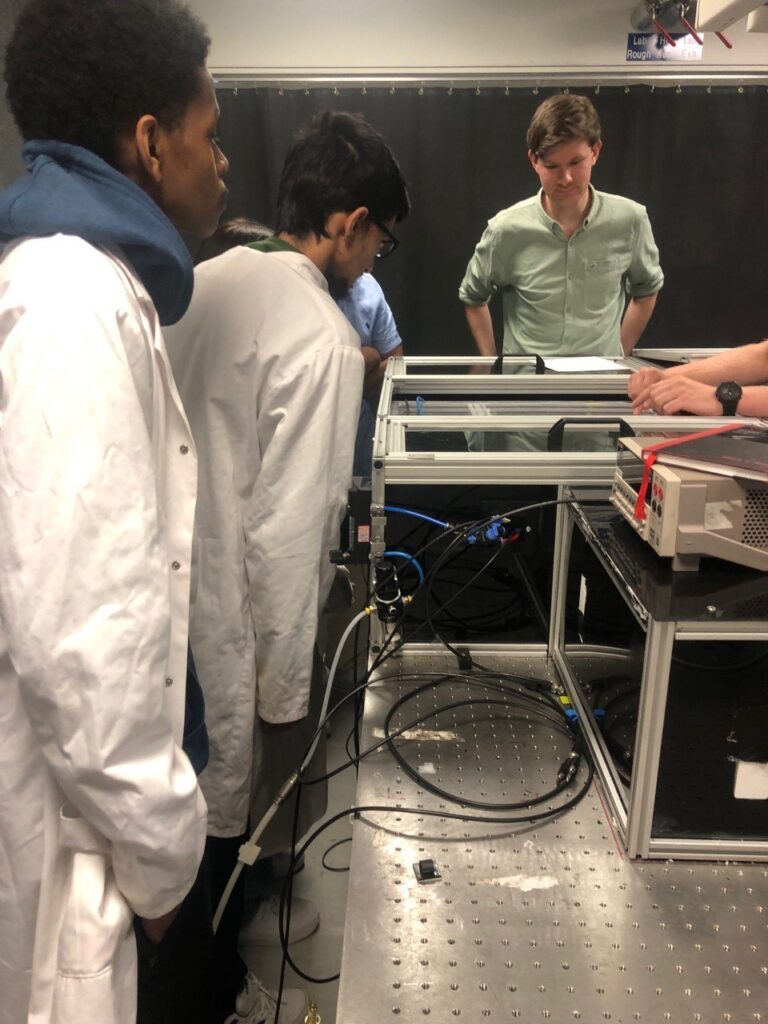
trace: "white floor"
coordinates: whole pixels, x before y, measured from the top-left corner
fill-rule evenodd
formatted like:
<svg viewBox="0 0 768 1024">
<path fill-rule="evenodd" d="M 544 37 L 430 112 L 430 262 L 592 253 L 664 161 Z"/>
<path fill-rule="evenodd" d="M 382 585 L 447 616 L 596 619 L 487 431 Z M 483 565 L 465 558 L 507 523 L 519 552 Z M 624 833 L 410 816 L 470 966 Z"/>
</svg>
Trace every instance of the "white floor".
<svg viewBox="0 0 768 1024">
<path fill-rule="evenodd" d="M 335 842 L 351 834 L 350 822 L 345 816 L 323 833 L 307 852 L 305 869 L 296 876 L 294 887 L 295 895 L 313 900 L 319 907 L 321 918 L 319 929 L 311 937 L 290 945 L 291 955 L 300 968 L 313 977 L 324 977 L 337 974 L 340 968 L 346 905 L 348 873 L 338 873 L 325 870 L 321 863 L 323 853 Z M 286 986 L 303 988 L 318 1007 L 321 1024 L 335 1024 L 338 982 L 326 984 L 310 984 L 299 978 L 289 968 L 286 974 Z M 279 947 L 250 946 L 241 948 L 241 953 L 247 964 L 267 985 L 277 987 L 282 957 Z M 355 776 L 353 767 L 329 781 L 328 817 L 354 803 Z M 352 716 L 350 708 L 334 725 L 328 744 L 328 766 L 333 767 L 348 757 L 343 746 L 351 727 Z M 326 859 L 334 866 L 347 866 L 352 844 L 346 843 L 332 851 Z M 293 1024 L 282 1017 L 279 1024 Z"/>
</svg>

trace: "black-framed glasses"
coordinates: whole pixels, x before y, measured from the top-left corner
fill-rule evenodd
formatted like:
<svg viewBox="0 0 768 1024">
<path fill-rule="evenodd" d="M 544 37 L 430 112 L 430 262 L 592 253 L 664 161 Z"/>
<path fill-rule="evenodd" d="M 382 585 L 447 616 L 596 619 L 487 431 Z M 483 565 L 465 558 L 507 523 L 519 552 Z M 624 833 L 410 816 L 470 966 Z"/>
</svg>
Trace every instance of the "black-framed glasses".
<svg viewBox="0 0 768 1024">
<path fill-rule="evenodd" d="M 386 236 L 380 244 L 378 252 L 376 254 L 376 259 L 383 259 L 391 255 L 400 244 L 398 240 L 387 227 L 374 219 L 369 217 L 370 222 L 380 230 Z"/>
</svg>

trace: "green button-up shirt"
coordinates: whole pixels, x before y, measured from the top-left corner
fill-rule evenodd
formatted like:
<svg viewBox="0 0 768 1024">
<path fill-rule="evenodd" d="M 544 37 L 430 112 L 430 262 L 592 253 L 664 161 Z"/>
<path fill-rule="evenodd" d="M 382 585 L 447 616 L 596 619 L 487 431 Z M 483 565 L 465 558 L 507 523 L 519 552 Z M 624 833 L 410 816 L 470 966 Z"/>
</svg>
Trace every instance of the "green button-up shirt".
<svg viewBox="0 0 768 1024">
<path fill-rule="evenodd" d="M 620 326 L 627 296 L 638 297 L 654 294 L 662 287 L 664 279 L 649 219 L 643 206 L 627 198 L 600 192 L 591 187 L 592 203 L 583 224 L 569 239 L 544 210 L 541 192 L 492 217 L 472 257 L 459 290 L 460 301 L 471 306 L 485 305 L 497 291 L 502 293 L 504 324 L 503 351 L 508 354 L 571 355 L 621 355 Z"/>
</svg>

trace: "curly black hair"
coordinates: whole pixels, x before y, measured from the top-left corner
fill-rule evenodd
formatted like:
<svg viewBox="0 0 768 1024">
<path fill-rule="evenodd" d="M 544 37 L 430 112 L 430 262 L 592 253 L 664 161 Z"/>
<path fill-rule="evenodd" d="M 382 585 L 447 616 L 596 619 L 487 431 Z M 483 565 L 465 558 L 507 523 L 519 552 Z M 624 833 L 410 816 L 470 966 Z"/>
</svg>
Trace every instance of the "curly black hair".
<svg viewBox="0 0 768 1024">
<path fill-rule="evenodd" d="M 22 138 L 55 140 L 82 146 L 116 167 L 119 135 L 130 130 L 141 116 L 152 113 L 165 128 L 176 125 L 200 89 L 199 70 L 204 67 L 211 42 L 203 23 L 179 0 L 31 0 L 19 16 L 6 52 L 5 78 L 7 99 Z"/>
</svg>

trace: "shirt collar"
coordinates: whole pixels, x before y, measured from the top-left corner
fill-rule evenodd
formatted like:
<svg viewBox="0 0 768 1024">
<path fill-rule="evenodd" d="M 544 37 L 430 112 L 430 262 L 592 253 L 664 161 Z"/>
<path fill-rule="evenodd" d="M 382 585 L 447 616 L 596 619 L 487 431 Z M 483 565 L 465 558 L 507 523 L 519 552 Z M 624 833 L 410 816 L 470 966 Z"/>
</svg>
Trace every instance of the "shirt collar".
<svg viewBox="0 0 768 1024">
<path fill-rule="evenodd" d="M 590 183 L 588 187 L 591 195 L 591 202 L 589 210 L 579 230 L 587 227 L 598 215 L 602 202 L 599 192 Z M 540 221 L 546 228 L 554 233 L 560 226 L 547 213 L 543 204 L 543 189 L 540 189 L 537 198 L 537 210 Z"/>
<path fill-rule="evenodd" d="M 256 242 L 248 243 L 246 247 L 265 253 L 279 254 L 284 257 L 284 261 L 302 271 L 306 275 L 310 277 L 322 288 L 328 292 L 328 281 L 316 265 L 305 255 L 290 243 L 277 237 L 273 237 Z"/>
<path fill-rule="evenodd" d="M 248 243 L 248 247 L 258 251 L 267 253 L 272 252 L 298 252 L 299 250 L 290 243 L 275 236 L 255 242 Z"/>
<path fill-rule="evenodd" d="M 313 281 L 318 286 L 325 291 L 329 291 L 328 282 L 325 276 L 311 259 L 293 247 L 288 244 L 279 249 L 274 248 L 272 257 L 290 266 L 302 276 Z"/>
</svg>

